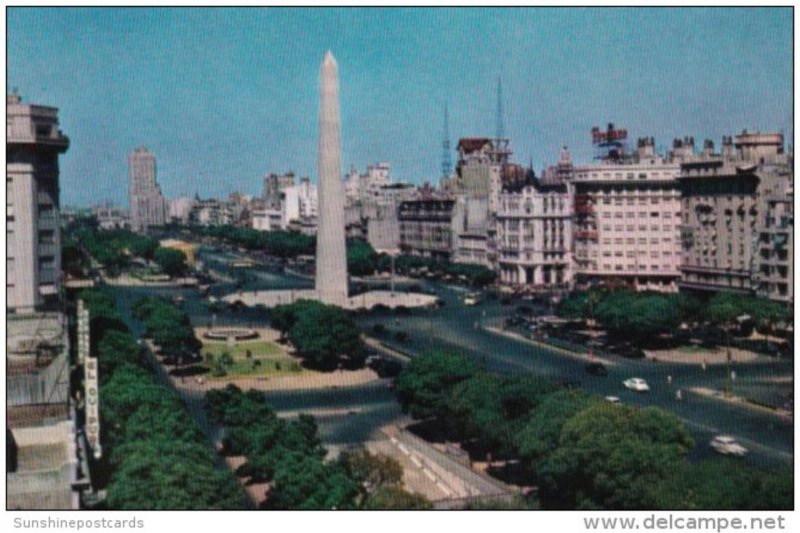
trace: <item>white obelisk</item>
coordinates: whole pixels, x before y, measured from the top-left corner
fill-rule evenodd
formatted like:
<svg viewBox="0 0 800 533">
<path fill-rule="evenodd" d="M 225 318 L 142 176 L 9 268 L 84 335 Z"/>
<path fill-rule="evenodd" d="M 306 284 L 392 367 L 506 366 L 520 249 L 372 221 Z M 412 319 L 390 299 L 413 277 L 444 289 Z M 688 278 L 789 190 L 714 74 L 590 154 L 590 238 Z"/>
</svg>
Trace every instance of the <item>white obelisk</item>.
<svg viewBox="0 0 800 533">
<path fill-rule="evenodd" d="M 327 50 L 320 71 L 320 97 L 318 163 L 318 193 L 319 197 L 316 254 L 316 277 L 315 286 L 318 299 L 324 303 L 344 306 L 348 296 L 345 239 L 344 192 L 341 176 L 340 128 L 339 115 L 338 66 L 331 52 Z"/>
</svg>

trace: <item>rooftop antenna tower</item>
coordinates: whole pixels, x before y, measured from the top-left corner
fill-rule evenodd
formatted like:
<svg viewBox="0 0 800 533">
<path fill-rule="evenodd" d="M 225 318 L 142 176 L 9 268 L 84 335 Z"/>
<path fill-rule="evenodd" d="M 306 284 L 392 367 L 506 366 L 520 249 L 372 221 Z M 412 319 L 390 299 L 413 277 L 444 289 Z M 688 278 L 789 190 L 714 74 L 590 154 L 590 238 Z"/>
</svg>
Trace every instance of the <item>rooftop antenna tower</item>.
<svg viewBox="0 0 800 533">
<path fill-rule="evenodd" d="M 503 115 L 502 83 L 501 77 L 498 77 L 497 94 L 496 127 L 497 128 L 496 135 L 497 139 L 501 139 L 505 138 Z"/>
<path fill-rule="evenodd" d="M 444 115 L 443 141 L 442 144 L 442 164 L 441 169 L 442 173 L 442 177 L 447 178 L 451 175 L 452 170 L 449 134 L 449 117 L 447 104 L 445 104 Z"/>
</svg>

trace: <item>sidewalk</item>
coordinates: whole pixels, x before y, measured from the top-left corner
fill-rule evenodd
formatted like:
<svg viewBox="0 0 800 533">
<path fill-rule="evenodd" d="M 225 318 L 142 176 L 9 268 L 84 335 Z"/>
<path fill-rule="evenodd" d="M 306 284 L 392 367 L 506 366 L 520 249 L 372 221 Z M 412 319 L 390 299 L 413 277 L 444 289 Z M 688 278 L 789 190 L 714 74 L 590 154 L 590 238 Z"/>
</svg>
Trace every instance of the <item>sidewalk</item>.
<svg viewBox="0 0 800 533">
<path fill-rule="evenodd" d="M 556 352 L 572 358 L 580 360 L 589 363 L 595 363 L 600 362 L 607 366 L 616 366 L 617 363 L 606 358 L 595 355 L 590 356 L 588 353 L 581 353 L 554 346 L 545 342 L 541 342 L 530 339 L 516 333 L 506 331 L 496 327 L 485 326 L 481 328 L 486 331 L 522 342 L 530 344 Z"/>
</svg>

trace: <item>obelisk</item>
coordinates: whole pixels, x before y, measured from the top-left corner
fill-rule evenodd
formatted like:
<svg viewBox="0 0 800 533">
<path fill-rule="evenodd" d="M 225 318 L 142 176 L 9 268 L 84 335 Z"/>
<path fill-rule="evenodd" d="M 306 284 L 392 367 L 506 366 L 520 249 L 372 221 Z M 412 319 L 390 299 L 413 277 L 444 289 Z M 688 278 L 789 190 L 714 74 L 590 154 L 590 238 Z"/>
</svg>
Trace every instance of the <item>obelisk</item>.
<svg viewBox="0 0 800 533">
<path fill-rule="evenodd" d="M 344 192 L 341 176 L 340 128 L 339 113 L 338 68 L 336 61 L 331 52 L 327 50 L 320 71 L 320 95 L 318 161 L 318 222 L 316 252 L 316 270 L 315 287 L 318 299 L 324 303 L 344 306 L 348 296 L 345 239 Z"/>
</svg>

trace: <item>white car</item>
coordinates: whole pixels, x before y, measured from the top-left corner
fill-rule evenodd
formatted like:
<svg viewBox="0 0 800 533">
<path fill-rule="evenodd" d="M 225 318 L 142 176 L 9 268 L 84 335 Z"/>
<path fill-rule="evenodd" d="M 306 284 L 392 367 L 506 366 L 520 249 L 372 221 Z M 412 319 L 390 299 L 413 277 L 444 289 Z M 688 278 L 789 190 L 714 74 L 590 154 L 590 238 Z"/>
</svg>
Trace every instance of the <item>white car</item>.
<svg viewBox="0 0 800 533">
<path fill-rule="evenodd" d="M 709 446 L 722 455 L 730 455 L 740 457 L 745 456 L 748 452 L 748 450 L 736 441 L 733 437 L 726 435 L 717 435 L 709 442 Z"/>
<path fill-rule="evenodd" d="M 621 404 L 621 400 L 619 397 L 615 396 L 607 396 L 606 395 L 605 400 L 613 404 Z"/>
<path fill-rule="evenodd" d="M 645 380 L 641 378 L 634 377 L 623 381 L 624 386 L 629 389 L 638 392 L 646 392 L 650 390 L 649 386 Z"/>
<path fill-rule="evenodd" d="M 480 294 L 476 294 L 472 293 L 474 294 L 469 294 L 465 296 L 464 301 L 464 305 L 469 306 L 474 306 L 479 304 L 480 302 Z"/>
</svg>

